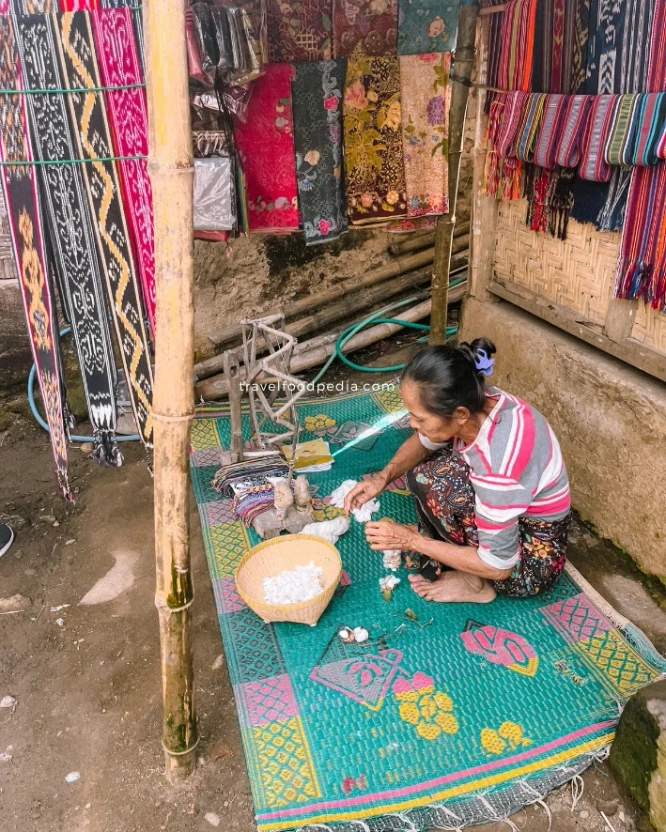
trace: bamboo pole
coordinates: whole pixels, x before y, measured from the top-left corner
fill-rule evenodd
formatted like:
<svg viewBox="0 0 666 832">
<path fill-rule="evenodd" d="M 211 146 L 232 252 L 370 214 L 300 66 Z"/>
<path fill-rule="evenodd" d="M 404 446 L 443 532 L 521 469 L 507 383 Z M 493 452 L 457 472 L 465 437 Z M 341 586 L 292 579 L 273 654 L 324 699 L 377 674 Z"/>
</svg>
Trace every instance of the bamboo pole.
<svg viewBox="0 0 666 832">
<path fill-rule="evenodd" d="M 434 245 L 435 239 L 435 235 L 434 231 L 428 231 L 401 241 L 391 244 L 388 249 L 391 254 L 400 255 L 423 249 Z M 454 239 L 458 239 L 469 234 L 471 224 L 467 223 L 457 228 L 454 235 Z"/>
<path fill-rule="evenodd" d="M 318 336 L 308 341 L 297 345 L 290 364 L 290 373 L 298 374 L 324 363 L 334 350 L 336 341 L 342 330 Z M 398 324 L 379 324 L 360 332 L 346 343 L 343 352 L 346 354 L 370 345 L 394 334 L 403 328 Z M 215 400 L 223 398 L 229 394 L 229 385 L 223 373 L 198 382 L 195 387 L 196 396 L 208 400 Z M 400 310 L 400 319 L 405 320 L 416 321 L 428 316 L 431 310 L 431 301 L 427 297 L 430 289 L 425 289 L 412 296 L 417 300 L 424 298 L 423 302 L 405 311 Z M 466 282 L 452 287 L 450 294 L 451 303 L 462 299 L 466 291 Z M 256 382 L 263 383 L 270 381 L 260 377 Z"/>
<path fill-rule="evenodd" d="M 469 91 L 467 84 L 471 78 L 474 65 L 476 26 L 479 7 L 475 4 L 460 4 L 459 9 L 457 42 L 452 70 L 452 87 L 449 128 L 448 182 L 449 188 L 449 212 L 438 218 L 435 233 L 435 249 L 431 295 L 432 299 L 432 314 L 429 340 L 431 344 L 444 344 L 446 339 L 450 262 L 455 223 L 461 158 L 463 149 L 465 120 Z"/>
<path fill-rule="evenodd" d="M 184 23 L 185 15 L 184 0 L 144 0 L 144 20 L 146 35 L 146 77 L 150 134 L 148 166 L 152 184 L 155 238 L 156 306 L 156 350 L 154 400 L 154 481 L 156 573 L 156 603 L 159 619 L 163 702 L 162 744 L 165 752 L 166 774 L 171 783 L 187 777 L 195 770 L 198 735 L 195 711 L 192 650 L 192 613 L 193 591 L 190 571 L 188 454 L 190 426 L 193 415 L 193 372 L 194 338 L 192 214 L 193 170 Z"/>
</svg>

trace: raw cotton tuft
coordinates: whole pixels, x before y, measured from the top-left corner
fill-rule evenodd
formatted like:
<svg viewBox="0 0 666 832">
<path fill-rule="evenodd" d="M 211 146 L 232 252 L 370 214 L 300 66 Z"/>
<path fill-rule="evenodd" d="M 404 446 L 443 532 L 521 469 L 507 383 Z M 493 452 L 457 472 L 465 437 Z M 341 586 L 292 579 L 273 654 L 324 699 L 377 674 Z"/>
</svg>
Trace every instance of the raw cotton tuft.
<svg viewBox="0 0 666 832">
<path fill-rule="evenodd" d="M 285 605 L 299 603 L 310 600 L 320 594 L 323 589 L 321 578 L 323 574 L 323 568 L 315 566 L 312 561 L 305 566 L 298 566 L 292 570 L 286 570 L 273 577 L 264 578 L 263 582 L 265 601 L 270 604 L 279 605 Z"/>
</svg>

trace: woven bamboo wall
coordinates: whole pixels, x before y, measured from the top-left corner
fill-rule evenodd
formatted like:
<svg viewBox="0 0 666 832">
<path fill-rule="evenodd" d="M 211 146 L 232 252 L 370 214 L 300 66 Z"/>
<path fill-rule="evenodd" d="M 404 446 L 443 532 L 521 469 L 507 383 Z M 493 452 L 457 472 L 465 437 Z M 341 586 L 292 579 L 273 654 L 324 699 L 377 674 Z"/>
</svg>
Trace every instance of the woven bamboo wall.
<svg viewBox="0 0 666 832">
<path fill-rule="evenodd" d="M 587 321 L 602 327 L 606 319 L 609 302 L 612 297 L 620 233 L 596 232 L 592 225 L 569 221 L 566 241 L 557 240 L 546 234 L 536 234 L 525 226 L 526 200 L 502 202 L 499 209 L 494 266 L 496 274 L 566 308 L 577 312 Z M 641 303 L 631 336 L 654 349 L 666 353 L 666 314 L 660 313 Z"/>
</svg>

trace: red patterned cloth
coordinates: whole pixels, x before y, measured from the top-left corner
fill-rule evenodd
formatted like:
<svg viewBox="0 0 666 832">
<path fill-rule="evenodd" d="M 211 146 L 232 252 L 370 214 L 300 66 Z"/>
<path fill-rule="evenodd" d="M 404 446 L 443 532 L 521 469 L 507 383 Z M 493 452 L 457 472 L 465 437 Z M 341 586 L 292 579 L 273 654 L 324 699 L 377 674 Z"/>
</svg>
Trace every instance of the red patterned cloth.
<svg viewBox="0 0 666 832">
<path fill-rule="evenodd" d="M 294 72 L 292 64 L 266 64 L 265 74 L 255 81 L 253 93 L 248 106 L 245 124 L 236 118 L 234 132 L 246 180 L 250 230 L 259 232 L 296 231 L 299 225 L 298 201 L 294 145 L 292 125 L 291 82 Z"/>
<path fill-rule="evenodd" d="M 155 275 L 152 192 L 145 159 L 127 159 L 118 163 L 124 204 L 132 243 L 139 273 L 145 310 L 153 335 L 155 331 Z M 135 41 L 130 8 L 100 9 L 95 15 L 91 15 L 102 83 L 106 86 L 122 86 L 142 83 L 142 77 L 140 60 Z M 144 156 L 148 154 L 146 92 L 141 88 L 107 91 L 105 95 L 115 152 L 119 156 Z"/>
</svg>

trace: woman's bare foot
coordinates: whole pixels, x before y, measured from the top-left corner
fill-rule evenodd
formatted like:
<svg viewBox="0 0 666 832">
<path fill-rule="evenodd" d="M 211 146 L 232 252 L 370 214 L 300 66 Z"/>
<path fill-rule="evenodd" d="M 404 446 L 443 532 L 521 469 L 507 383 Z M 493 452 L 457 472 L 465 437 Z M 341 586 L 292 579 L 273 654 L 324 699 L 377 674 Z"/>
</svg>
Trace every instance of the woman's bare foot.
<svg viewBox="0 0 666 832">
<path fill-rule="evenodd" d="M 445 572 L 434 582 L 429 582 L 420 575 L 410 575 L 409 580 L 414 591 L 424 600 L 449 603 L 461 602 L 474 603 L 490 603 L 496 598 L 496 592 L 489 582 L 477 576 L 454 570 Z"/>
</svg>

